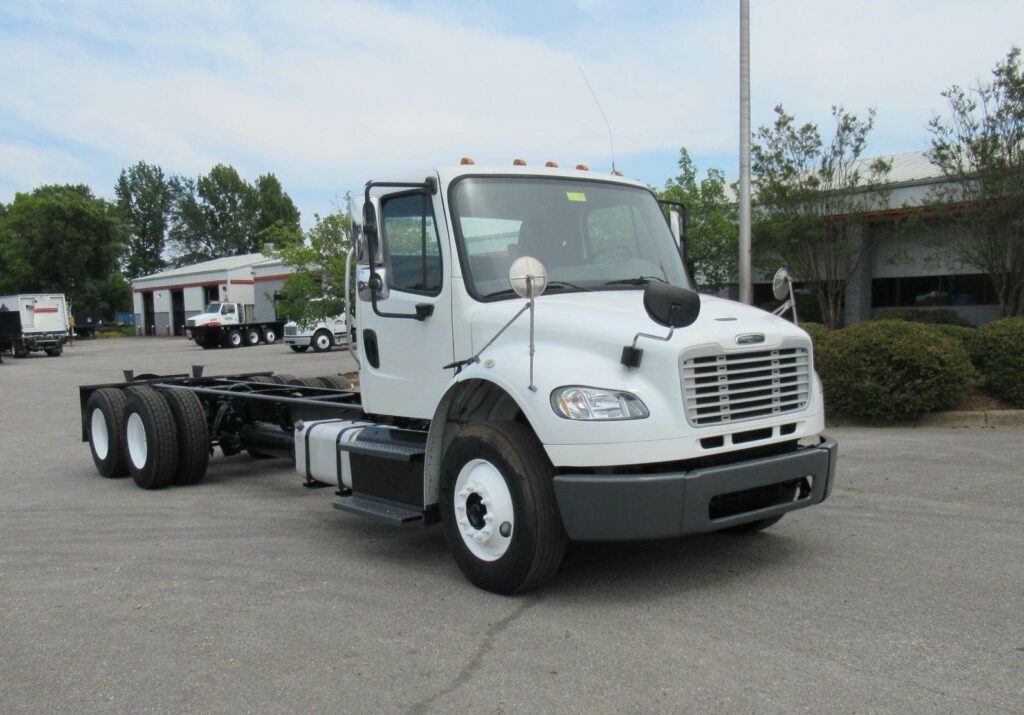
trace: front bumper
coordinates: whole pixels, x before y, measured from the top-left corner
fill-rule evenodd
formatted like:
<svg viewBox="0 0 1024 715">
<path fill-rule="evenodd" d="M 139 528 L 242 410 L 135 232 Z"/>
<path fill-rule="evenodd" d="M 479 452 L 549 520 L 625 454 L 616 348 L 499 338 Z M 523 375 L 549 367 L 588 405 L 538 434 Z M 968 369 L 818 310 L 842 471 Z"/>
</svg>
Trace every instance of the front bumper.
<svg viewBox="0 0 1024 715">
<path fill-rule="evenodd" d="M 836 441 L 824 438 L 818 444 L 787 453 L 687 471 L 646 475 L 624 474 L 567 474 L 554 476 L 554 488 L 565 528 L 569 538 L 585 541 L 611 541 L 667 538 L 686 534 L 714 531 L 779 515 L 825 501 L 833 486 L 838 449 Z M 798 481 L 809 478 L 795 500 L 788 499 L 762 506 L 764 494 L 777 484 Z M 743 510 L 746 503 L 756 505 L 749 510 Z"/>
</svg>

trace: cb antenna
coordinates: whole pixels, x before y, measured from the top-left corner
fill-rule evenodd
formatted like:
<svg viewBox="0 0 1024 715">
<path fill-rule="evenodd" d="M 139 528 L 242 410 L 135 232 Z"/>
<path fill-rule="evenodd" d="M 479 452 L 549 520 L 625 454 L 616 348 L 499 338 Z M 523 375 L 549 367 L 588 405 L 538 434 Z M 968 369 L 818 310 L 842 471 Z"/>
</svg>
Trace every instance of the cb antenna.
<svg viewBox="0 0 1024 715">
<path fill-rule="evenodd" d="M 608 134 L 611 156 L 612 172 L 616 171 L 614 146 L 611 127 L 609 122 L 600 102 L 589 81 L 582 67 L 583 66 L 579 66 L 579 70 L 584 81 L 594 100 L 601 115 L 605 122 Z"/>
</svg>

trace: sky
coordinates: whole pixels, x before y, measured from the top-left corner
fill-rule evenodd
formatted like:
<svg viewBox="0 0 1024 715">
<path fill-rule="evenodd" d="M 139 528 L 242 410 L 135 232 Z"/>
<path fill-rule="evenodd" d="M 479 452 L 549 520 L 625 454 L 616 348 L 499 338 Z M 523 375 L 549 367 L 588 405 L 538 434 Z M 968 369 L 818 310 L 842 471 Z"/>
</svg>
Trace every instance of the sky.
<svg viewBox="0 0 1024 715">
<path fill-rule="evenodd" d="M 217 163 L 233 164 L 248 180 L 274 172 L 300 208 L 304 226 L 370 178 L 455 163 L 464 155 L 479 163 L 554 162 L 610 170 L 609 132 L 581 75 L 582 66 L 611 124 L 617 169 L 657 187 L 676 174 L 679 149 L 685 145 L 700 169 L 719 168 L 730 178 L 738 175 L 738 1 L 523 0 L 518 2 L 390 2 L 185 0 L 40 2 L 2 0 L 0 15 L 0 202 L 43 183 L 85 183 L 109 199 L 121 169 L 139 160 L 159 164 L 168 173 L 198 176 Z M 1019 0 L 859 0 L 751 0 L 752 119 L 754 127 L 771 122 L 774 105 L 826 129 L 835 103 L 861 114 L 873 106 L 878 112 L 867 153 L 887 154 L 928 148 L 927 120 L 945 108 L 942 89 L 984 80 L 1013 44 L 1024 45 L 1024 3 Z"/>
</svg>

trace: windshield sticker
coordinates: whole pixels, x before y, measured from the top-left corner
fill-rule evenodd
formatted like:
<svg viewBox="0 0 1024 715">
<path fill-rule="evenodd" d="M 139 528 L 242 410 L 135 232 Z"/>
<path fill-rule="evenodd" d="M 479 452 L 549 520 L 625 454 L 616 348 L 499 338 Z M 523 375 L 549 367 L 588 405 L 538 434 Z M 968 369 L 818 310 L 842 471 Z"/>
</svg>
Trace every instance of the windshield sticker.
<svg viewBox="0 0 1024 715">
<path fill-rule="evenodd" d="M 585 193 L 581 192 L 567 192 L 566 194 L 568 201 L 581 202 L 586 202 L 586 197 Z"/>
</svg>

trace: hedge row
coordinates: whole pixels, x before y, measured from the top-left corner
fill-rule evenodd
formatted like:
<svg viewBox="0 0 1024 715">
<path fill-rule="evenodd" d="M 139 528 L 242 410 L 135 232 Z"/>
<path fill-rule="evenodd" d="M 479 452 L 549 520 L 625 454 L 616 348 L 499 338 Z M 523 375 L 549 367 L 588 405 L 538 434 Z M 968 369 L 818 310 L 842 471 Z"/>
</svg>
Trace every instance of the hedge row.
<svg viewBox="0 0 1024 715">
<path fill-rule="evenodd" d="M 811 337 L 814 347 L 816 368 L 822 379 L 829 411 L 842 416 L 875 421 L 914 420 L 926 413 L 952 407 L 977 384 L 994 396 L 1016 407 L 1024 408 L 1024 321 L 1023 317 L 993 321 L 978 329 L 950 324 L 927 324 L 890 320 L 864 322 L 843 330 L 831 331 L 816 323 L 801 324 Z"/>
</svg>

